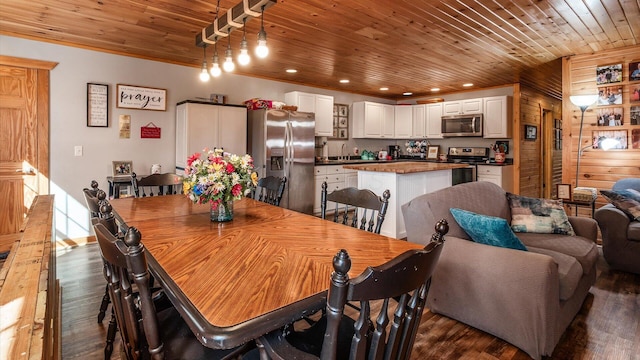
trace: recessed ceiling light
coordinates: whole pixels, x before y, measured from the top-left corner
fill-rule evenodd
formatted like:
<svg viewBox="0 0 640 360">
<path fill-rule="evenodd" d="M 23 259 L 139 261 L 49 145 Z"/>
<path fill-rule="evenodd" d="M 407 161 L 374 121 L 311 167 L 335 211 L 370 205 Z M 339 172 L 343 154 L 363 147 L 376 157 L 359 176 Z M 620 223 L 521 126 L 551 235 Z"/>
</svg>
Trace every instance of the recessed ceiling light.
<svg viewBox="0 0 640 360">
<path fill-rule="evenodd" d="M 437 92 L 440 91 L 440 88 L 435 87 L 430 89 L 432 93 L 433 92 Z"/>
<path fill-rule="evenodd" d="M 286 69 L 286 72 L 289 73 L 297 73 L 297 70 L 295 69 Z"/>
<path fill-rule="evenodd" d="M 339 82 L 345 84 L 351 82 L 347 79 L 343 79 L 339 80 Z"/>
<path fill-rule="evenodd" d="M 404 92 L 403 95 L 405 96 L 409 96 L 413 94 L 412 92 Z"/>
<path fill-rule="evenodd" d="M 473 86 L 473 83 L 466 83 L 461 86 L 465 87 L 469 87 Z"/>
<path fill-rule="evenodd" d="M 387 91 L 390 89 L 387 87 L 382 87 L 378 90 L 383 91 Z"/>
</svg>

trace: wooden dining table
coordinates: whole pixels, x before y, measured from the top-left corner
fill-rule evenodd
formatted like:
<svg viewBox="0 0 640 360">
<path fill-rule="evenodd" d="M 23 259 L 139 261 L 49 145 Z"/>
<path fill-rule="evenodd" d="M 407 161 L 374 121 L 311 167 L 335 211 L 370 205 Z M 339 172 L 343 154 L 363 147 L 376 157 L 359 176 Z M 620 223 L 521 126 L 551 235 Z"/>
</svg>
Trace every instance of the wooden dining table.
<svg viewBox="0 0 640 360">
<path fill-rule="evenodd" d="M 202 344 L 211 348 L 224 349 L 235 347 L 295 321 L 324 307 L 332 269 L 332 257 L 341 249 L 347 249 L 352 262 L 350 277 L 355 277 L 369 266 L 381 265 L 407 250 L 421 248 L 421 245 L 390 238 L 246 198 L 234 202 L 234 217 L 232 221 L 221 223 L 211 221 L 209 204 L 192 204 L 183 194 L 140 198 L 113 199 L 111 203 L 115 214 L 129 226 L 134 226 L 140 230 L 148 261 L 150 271 Z"/>
</svg>

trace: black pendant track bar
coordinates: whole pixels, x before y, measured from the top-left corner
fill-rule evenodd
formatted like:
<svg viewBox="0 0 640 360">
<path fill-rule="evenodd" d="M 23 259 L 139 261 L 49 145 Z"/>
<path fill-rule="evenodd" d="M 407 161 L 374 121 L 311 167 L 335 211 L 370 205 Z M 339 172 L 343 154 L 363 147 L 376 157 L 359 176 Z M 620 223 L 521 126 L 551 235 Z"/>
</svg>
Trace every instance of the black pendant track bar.
<svg viewBox="0 0 640 360">
<path fill-rule="evenodd" d="M 202 30 L 202 32 L 196 35 L 195 42 L 197 47 L 204 47 L 209 44 L 213 44 L 221 38 L 227 37 L 235 28 L 242 28 L 245 19 L 249 20 L 253 17 L 260 17 L 263 5 L 265 10 L 276 4 L 276 0 L 243 0 L 218 18 L 212 23 Z"/>
</svg>

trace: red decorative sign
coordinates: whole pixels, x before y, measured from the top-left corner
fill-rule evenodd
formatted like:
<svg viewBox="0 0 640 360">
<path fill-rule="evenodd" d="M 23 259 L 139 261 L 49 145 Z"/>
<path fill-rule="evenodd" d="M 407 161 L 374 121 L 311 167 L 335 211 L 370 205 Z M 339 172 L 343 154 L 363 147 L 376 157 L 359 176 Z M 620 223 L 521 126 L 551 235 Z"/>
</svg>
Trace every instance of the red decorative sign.
<svg viewBox="0 0 640 360">
<path fill-rule="evenodd" d="M 151 122 L 145 126 L 141 126 L 141 138 L 161 138 L 161 129 Z"/>
</svg>

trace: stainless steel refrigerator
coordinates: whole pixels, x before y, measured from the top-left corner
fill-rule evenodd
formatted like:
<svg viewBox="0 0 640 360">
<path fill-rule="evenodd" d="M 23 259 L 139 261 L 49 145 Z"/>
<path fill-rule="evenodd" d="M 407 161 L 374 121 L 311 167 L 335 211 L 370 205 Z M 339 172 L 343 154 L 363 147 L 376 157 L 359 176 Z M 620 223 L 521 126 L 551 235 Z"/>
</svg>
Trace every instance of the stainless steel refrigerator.
<svg viewBox="0 0 640 360">
<path fill-rule="evenodd" d="M 248 132 L 248 153 L 253 156 L 254 164 L 259 177 L 271 176 L 286 177 L 287 181 L 281 205 L 289 209 L 309 214 L 313 214 L 314 190 L 314 150 L 315 117 L 314 113 L 288 111 L 287 110 L 255 110 L 249 111 Z"/>
</svg>

